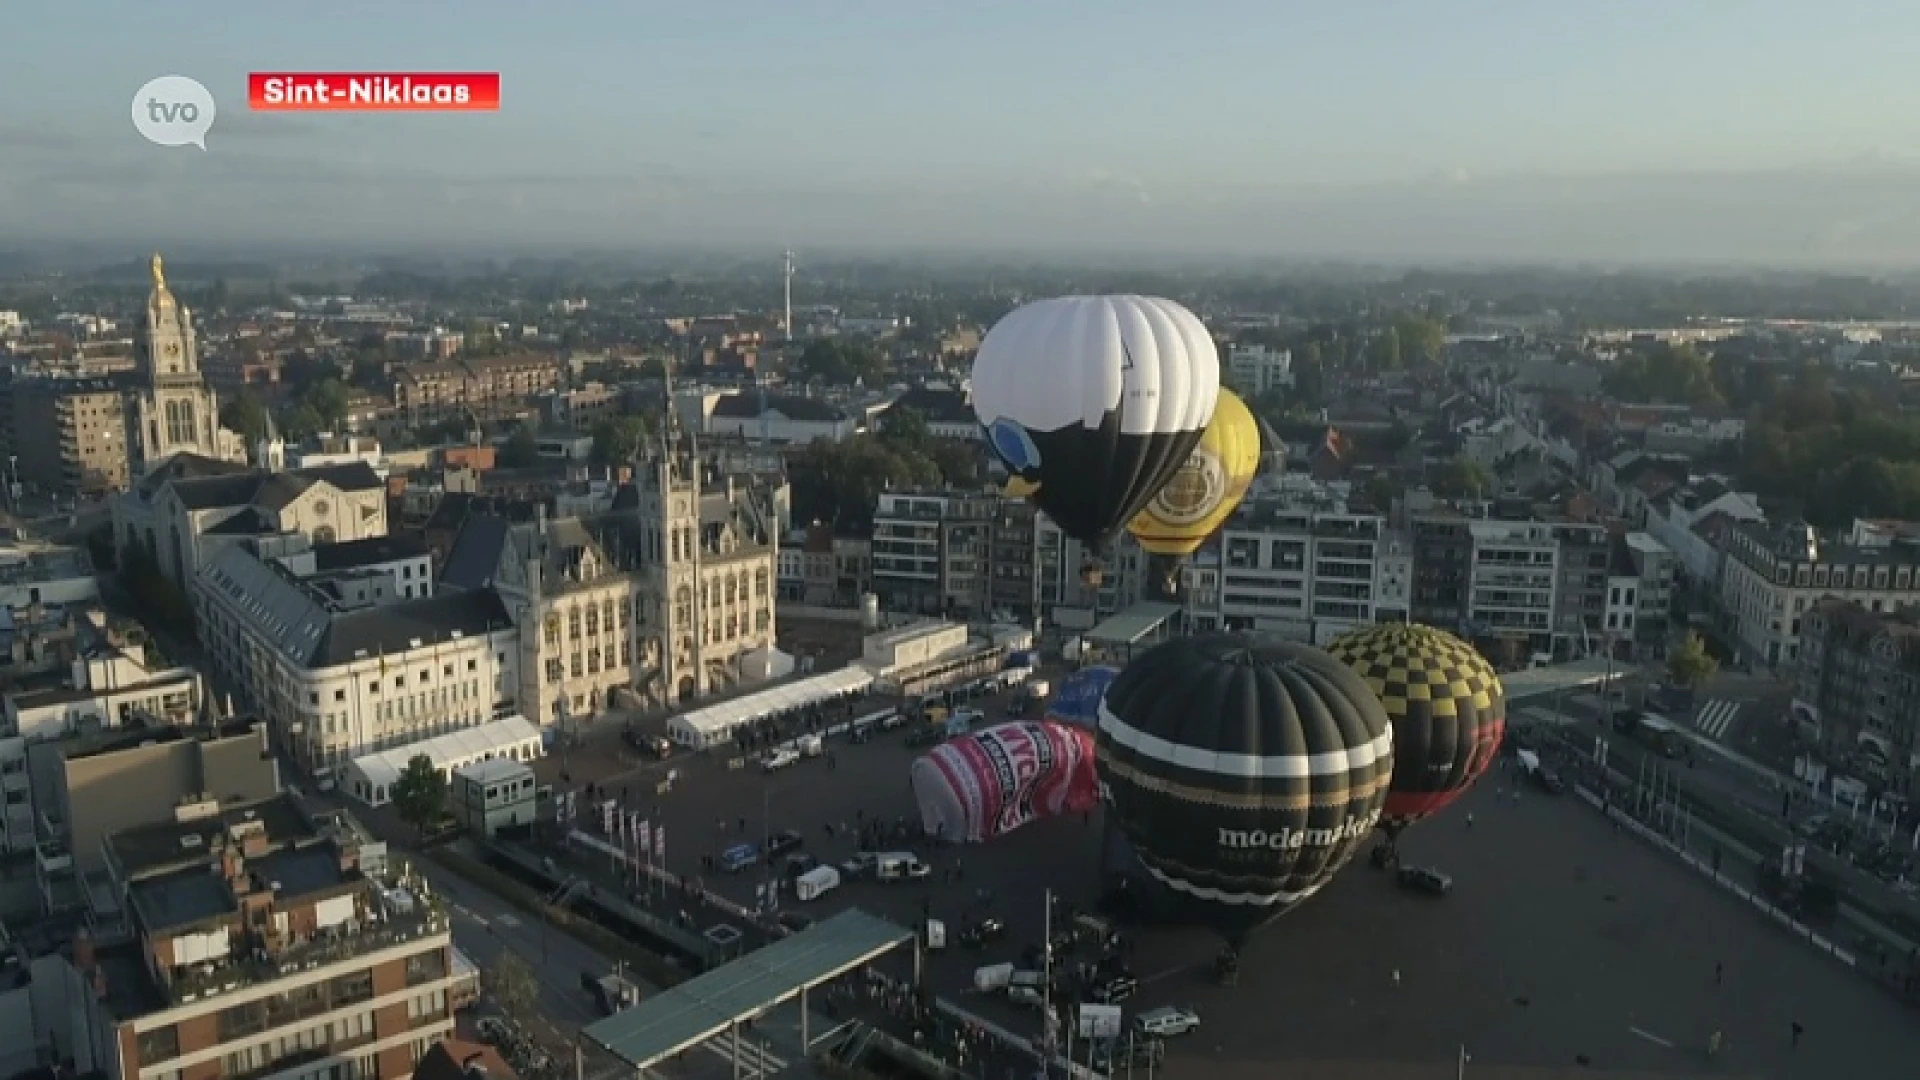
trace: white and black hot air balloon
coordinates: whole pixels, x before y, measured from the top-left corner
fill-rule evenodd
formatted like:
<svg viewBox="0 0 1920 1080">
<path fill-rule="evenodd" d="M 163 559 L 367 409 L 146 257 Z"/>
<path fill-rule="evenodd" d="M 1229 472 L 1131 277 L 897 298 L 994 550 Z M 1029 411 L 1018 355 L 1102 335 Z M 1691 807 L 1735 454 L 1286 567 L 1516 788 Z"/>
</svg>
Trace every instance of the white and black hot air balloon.
<svg viewBox="0 0 1920 1080">
<path fill-rule="evenodd" d="M 1210 334 L 1193 312 L 1170 300 L 1132 295 L 1059 297 L 1022 306 L 998 321 L 982 342 L 972 372 L 972 401 L 988 442 L 1011 476 L 1007 491 L 1027 497 L 1066 534 L 1083 543 L 1095 565 L 1110 543 L 1186 462 L 1212 417 L 1219 390 L 1218 351 Z"/>
</svg>

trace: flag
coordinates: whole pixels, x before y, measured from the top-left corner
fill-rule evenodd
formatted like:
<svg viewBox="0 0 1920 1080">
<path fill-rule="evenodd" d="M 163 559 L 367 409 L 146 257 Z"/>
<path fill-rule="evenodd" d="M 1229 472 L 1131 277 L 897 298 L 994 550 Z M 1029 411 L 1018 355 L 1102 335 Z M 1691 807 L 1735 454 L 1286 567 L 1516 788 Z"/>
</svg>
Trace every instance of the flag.
<svg viewBox="0 0 1920 1080">
<path fill-rule="evenodd" d="M 651 827 L 649 822 L 643 820 L 639 822 L 637 830 L 637 848 L 642 855 L 650 856 L 652 851 Z"/>
<path fill-rule="evenodd" d="M 663 825 L 653 829 L 654 858 L 656 863 L 664 864 L 665 850 L 665 831 Z"/>
<path fill-rule="evenodd" d="M 1336 459 L 1344 459 L 1350 446 L 1348 440 L 1334 427 L 1329 425 L 1326 431 L 1323 444 L 1325 450 Z"/>
</svg>

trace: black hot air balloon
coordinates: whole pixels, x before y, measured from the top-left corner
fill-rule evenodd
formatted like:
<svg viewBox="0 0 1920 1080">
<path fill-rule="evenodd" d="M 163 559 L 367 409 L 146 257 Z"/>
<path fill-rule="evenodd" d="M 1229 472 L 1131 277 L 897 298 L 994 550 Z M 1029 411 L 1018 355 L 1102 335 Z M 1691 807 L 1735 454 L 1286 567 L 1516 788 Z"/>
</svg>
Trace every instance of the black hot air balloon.
<svg viewBox="0 0 1920 1080">
<path fill-rule="evenodd" d="M 1493 762 L 1505 731 L 1505 696 L 1498 674 L 1472 645 L 1445 631 L 1421 624 L 1383 623 L 1355 629 L 1329 643 L 1328 651 L 1362 677 L 1381 701 L 1393 723 L 1396 769 L 1380 822 L 1390 852 L 1402 829 L 1441 810 L 1465 792 Z"/>
<path fill-rule="evenodd" d="M 1101 708 L 1096 744 L 1097 766 L 1112 823 L 1123 833 L 1146 872 L 1237 949 L 1248 932 L 1283 913 L 1325 885 L 1372 832 L 1386 796 L 1393 765 L 1392 733 L 1386 712 L 1364 682 L 1342 663 L 1314 647 L 1260 635 L 1219 634 L 1175 639 L 1134 658 L 1110 687 Z"/>
<path fill-rule="evenodd" d="M 1089 552 L 1088 580 L 1098 581 L 1098 562 L 1107 546 L 1185 464 L 1211 420 L 1219 393 L 1219 354 L 1202 321 L 1178 303 L 1158 298 L 1121 295 L 1060 297 L 1022 306 L 1001 319 L 982 340 L 972 371 L 970 394 L 987 442 L 1011 475 L 1007 493 L 1027 498 Z"/>
</svg>

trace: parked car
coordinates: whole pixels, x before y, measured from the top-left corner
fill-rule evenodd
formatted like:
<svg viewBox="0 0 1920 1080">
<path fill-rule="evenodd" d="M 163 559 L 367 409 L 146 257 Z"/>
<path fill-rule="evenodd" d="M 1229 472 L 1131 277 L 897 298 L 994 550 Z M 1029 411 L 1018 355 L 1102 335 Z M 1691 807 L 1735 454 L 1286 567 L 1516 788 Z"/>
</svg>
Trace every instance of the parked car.
<svg viewBox="0 0 1920 1080">
<path fill-rule="evenodd" d="M 787 768 L 800 761 L 800 754 L 792 749 L 783 748 L 769 752 L 762 757 L 762 768 L 764 772 L 771 773 Z"/>
<path fill-rule="evenodd" d="M 1162 1007 L 1137 1015 L 1134 1022 L 1135 1030 L 1148 1036 L 1159 1038 L 1175 1036 L 1190 1032 L 1200 1027 L 1200 1019 L 1195 1011 L 1179 1007 Z"/>
<path fill-rule="evenodd" d="M 798 849 L 803 845 L 804 839 L 798 832 L 791 830 L 783 830 L 767 838 L 763 845 L 763 855 L 769 860 Z"/>
<path fill-rule="evenodd" d="M 1396 877 L 1398 883 L 1404 888 L 1434 896 L 1444 896 L 1450 892 L 1453 884 L 1452 879 L 1447 875 L 1432 868 L 1413 866 L 1404 866 L 1398 870 Z"/>
<path fill-rule="evenodd" d="M 959 933 L 960 943 L 969 948 L 981 948 L 1004 937 L 1006 933 L 1006 928 L 1003 922 L 996 918 L 983 918 L 963 928 Z"/>
</svg>

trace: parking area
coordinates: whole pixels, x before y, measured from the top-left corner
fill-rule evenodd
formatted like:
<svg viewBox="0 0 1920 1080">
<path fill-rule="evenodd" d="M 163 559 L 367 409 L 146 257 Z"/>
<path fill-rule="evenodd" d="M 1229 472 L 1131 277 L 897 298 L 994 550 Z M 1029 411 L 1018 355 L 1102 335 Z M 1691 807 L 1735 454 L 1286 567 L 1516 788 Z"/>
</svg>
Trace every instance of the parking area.
<svg viewBox="0 0 1920 1080">
<path fill-rule="evenodd" d="M 1203 1019 L 1200 1031 L 1170 1040 L 1166 1076 L 1314 1061 L 1451 1062 L 1464 1043 L 1478 1064 L 1545 1069 L 1587 1064 L 1595 1076 L 1614 1070 L 1692 1072 L 1706 1066 L 1704 1047 L 1715 1030 L 1725 1042 L 1715 1067 L 1785 1078 L 1877 1075 L 1920 1052 L 1920 1034 L 1899 1007 L 1568 798 L 1529 792 L 1514 801 L 1504 772 L 1491 776 L 1447 817 L 1410 832 L 1401 846 L 1408 862 L 1436 867 L 1454 879 L 1453 892 L 1441 899 L 1400 888 L 1366 865 L 1354 865 L 1319 896 L 1256 938 L 1246 951 L 1237 987 L 1217 986 L 1210 966 L 1218 946 L 1204 930 L 1129 930 L 1128 966 L 1140 985 L 1129 1013 L 1170 1005 L 1190 1007 Z M 791 830 L 807 855 L 832 865 L 854 858 L 862 830 L 916 835 L 906 728 L 858 744 L 829 739 L 823 753 L 773 772 L 703 754 L 625 768 L 604 784 L 668 832 L 668 866 L 749 907 L 777 871 L 760 862 L 729 872 L 706 860 Z M 1048 891 L 1090 912 L 1099 890 L 1101 818 L 1097 814 L 1035 823 L 987 845 L 939 848 L 886 838 L 879 848 L 917 849 L 930 873 L 898 881 L 850 880 L 811 902 L 781 893 L 782 909 L 818 916 L 854 904 L 914 927 L 930 914 L 958 934 L 985 917 L 1004 923 L 1005 936 L 975 948 L 952 941 L 927 968 L 934 990 L 1021 1034 L 1038 1034 L 1038 1012 L 972 988 L 979 968 L 1029 964 L 1022 954 L 1042 940 Z M 1004 717 L 1008 694 L 973 702 L 992 722 Z M 670 768 L 677 777 L 669 792 L 655 790 Z M 1797 1049 L 1789 1044 L 1795 1022 L 1807 1032 Z"/>
</svg>

